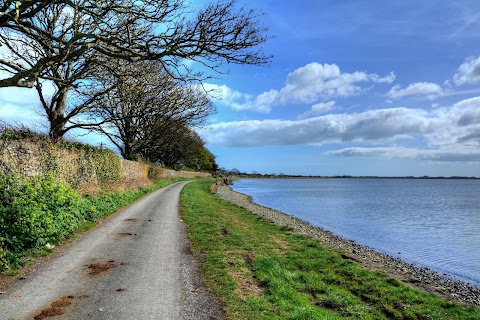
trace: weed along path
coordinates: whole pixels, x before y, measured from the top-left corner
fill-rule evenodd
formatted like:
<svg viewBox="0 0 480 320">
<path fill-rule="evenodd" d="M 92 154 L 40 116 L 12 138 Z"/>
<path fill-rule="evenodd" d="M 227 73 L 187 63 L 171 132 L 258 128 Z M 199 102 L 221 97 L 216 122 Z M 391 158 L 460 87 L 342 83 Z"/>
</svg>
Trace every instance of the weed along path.
<svg viewBox="0 0 480 320">
<path fill-rule="evenodd" d="M 159 190 L 145 197 L 103 222 L 70 245 L 64 248 L 49 261 L 37 266 L 9 288 L 3 289 L 4 293 L 0 295 L 0 319 L 43 319 L 51 317 L 58 319 L 213 319 L 221 317 L 220 308 L 212 304 L 196 275 L 194 260 L 188 249 L 178 207 L 180 193 L 186 182 L 180 182 Z"/>
</svg>

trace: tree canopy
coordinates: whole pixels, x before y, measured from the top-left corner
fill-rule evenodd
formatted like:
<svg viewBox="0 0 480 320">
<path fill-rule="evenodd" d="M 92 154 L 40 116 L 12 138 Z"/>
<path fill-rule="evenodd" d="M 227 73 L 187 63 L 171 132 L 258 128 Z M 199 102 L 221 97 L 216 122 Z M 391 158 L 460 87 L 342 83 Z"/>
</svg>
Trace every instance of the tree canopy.
<svg viewBox="0 0 480 320">
<path fill-rule="evenodd" d="M 108 72 L 97 77 L 105 88 L 112 88 L 100 99 L 95 99 L 89 108 L 92 115 L 103 124 L 93 128 L 93 129 L 107 136 L 118 149 L 124 158 L 133 159 L 140 154 L 146 154 L 145 150 L 166 137 L 168 132 L 176 130 L 177 126 L 186 127 L 197 126 L 203 124 L 208 116 L 216 111 L 209 96 L 198 86 L 187 84 L 173 78 L 164 70 L 162 65 L 154 62 L 138 62 L 123 66 L 112 66 L 116 71 L 117 76 L 113 76 Z M 172 142 L 172 136 L 166 140 Z"/>
<path fill-rule="evenodd" d="M 209 76 L 189 68 L 190 62 L 195 61 L 215 72 L 222 72 L 220 67 L 226 63 L 261 65 L 267 63 L 270 57 L 263 53 L 260 46 L 268 39 L 265 28 L 261 26 L 258 20 L 259 16 L 255 11 L 237 5 L 235 0 L 220 1 L 212 2 L 197 12 L 191 12 L 186 0 L 107 0 L 54 0 L 52 1 L 4 1 L 0 8 L 0 44 L 4 49 L 0 62 L 0 69 L 9 75 L 0 81 L 0 87 L 12 86 L 33 87 L 38 79 L 64 80 L 47 71 L 51 66 L 73 62 L 91 65 L 102 61 L 101 56 L 121 61 L 156 60 L 175 72 L 174 76 L 191 81 L 199 81 Z M 46 22 L 45 17 L 52 18 Z"/>
<path fill-rule="evenodd" d="M 178 154 L 177 158 L 192 164 L 216 167 L 213 155 L 204 147 L 204 142 L 191 128 L 203 123 L 214 110 L 210 97 L 203 89 L 202 82 L 225 72 L 224 64 L 264 65 L 272 58 L 263 52 L 262 45 L 268 40 L 267 29 L 260 22 L 261 13 L 237 4 L 236 0 L 213 0 L 197 10 L 186 0 L 51 0 L 47 1 L 21 0 L 5 0 L 0 3 L 0 75 L 0 87 L 18 87 L 35 88 L 50 126 L 49 135 L 55 141 L 61 140 L 67 131 L 78 128 L 103 132 L 127 159 L 140 155 L 156 160 L 171 163 L 166 154 Z M 45 95 L 44 88 L 47 81 L 53 84 L 55 91 L 52 96 Z M 196 150 L 194 156 L 179 147 L 187 145 Z"/>
</svg>

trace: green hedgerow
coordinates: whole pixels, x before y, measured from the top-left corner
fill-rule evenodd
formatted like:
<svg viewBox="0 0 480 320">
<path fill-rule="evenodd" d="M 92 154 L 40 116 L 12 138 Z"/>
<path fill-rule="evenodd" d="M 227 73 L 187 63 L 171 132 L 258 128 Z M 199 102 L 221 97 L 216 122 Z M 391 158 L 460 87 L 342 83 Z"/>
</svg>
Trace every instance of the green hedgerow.
<svg viewBox="0 0 480 320">
<path fill-rule="evenodd" d="M 16 254 L 27 249 L 41 248 L 47 243 L 56 243 L 74 233 L 79 225 L 84 220 L 80 211 L 81 198 L 76 191 L 62 182 L 49 175 L 44 177 L 28 178 L 12 174 L 7 175 L 3 174 L 0 177 L 0 239 L 4 239 L 1 244 L 0 260 L 10 253 Z"/>
<path fill-rule="evenodd" d="M 29 178 L 16 174 L 0 174 L 0 270 L 19 268 L 22 264 L 22 259 L 26 254 L 42 250 L 47 243 L 56 244 L 76 233 L 78 229 L 85 230 L 91 228 L 98 219 L 109 215 L 150 192 L 182 179 L 159 180 L 154 187 L 143 187 L 136 190 L 118 191 L 96 196 L 86 195 L 82 196 L 66 183 L 51 175 Z"/>
</svg>

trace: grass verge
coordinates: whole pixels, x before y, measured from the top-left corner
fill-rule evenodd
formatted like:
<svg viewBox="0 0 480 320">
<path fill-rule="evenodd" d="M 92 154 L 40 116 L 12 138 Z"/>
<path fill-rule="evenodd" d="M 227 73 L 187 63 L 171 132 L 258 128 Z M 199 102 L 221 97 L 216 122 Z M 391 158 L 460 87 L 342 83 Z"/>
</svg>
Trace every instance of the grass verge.
<svg viewBox="0 0 480 320">
<path fill-rule="evenodd" d="M 224 304 L 228 319 L 446 319 L 480 319 L 480 309 L 461 305 L 442 300 L 433 295 L 411 288 L 381 272 L 368 271 L 345 259 L 338 253 L 323 247 L 317 242 L 293 233 L 289 229 L 278 226 L 242 208 L 220 199 L 211 193 L 209 187 L 212 182 L 203 180 L 190 183 L 183 189 L 181 201 L 182 215 L 187 227 L 193 251 L 203 256 L 202 271 L 205 283 Z"/>
<path fill-rule="evenodd" d="M 52 176 L 32 178 L 27 178 L 15 175 L 0 175 L 0 271 L 13 270 L 23 266 L 30 261 L 33 257 L 49 255 L 54 245 L 60 244 L 64 241 L 75 236 L 79 232 L 84 232 L 95 226 L 98 220 L 110 215 L 119 209 L 128 205 L 145 195 L 153 191 L 168 185 L 186 179 L 174 179 L 158 180 L 153 186 L 127 190 L 123 192 L 116 191 L 95 196 L 87 195 L 81 195 L 74 189 Z"/>
</svg>

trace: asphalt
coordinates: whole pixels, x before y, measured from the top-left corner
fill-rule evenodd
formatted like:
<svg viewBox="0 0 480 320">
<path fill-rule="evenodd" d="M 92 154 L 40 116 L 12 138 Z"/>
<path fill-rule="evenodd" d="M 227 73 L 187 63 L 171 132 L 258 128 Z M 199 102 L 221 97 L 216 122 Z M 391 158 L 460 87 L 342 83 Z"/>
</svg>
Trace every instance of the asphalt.
<svg viewBox="0 0 480 320">
<path fill-rule="evenodd" d="M 181 182 L 159 190 L 143 198 L 96 227 L 83 236 L 59 256 L 40 266 L 26 278 L 19 281 L 0 296 L 0 319 L 35 319 L 49 318 L 55 315 L 52 319 L 213 319 L 223 318 L 221 308 L 211 298 L 199 280 L 195 260 L 189 251 L 183 225 L 179 213 L 179 199 L 180 193 L 186 182 Z"/>
</svg>

